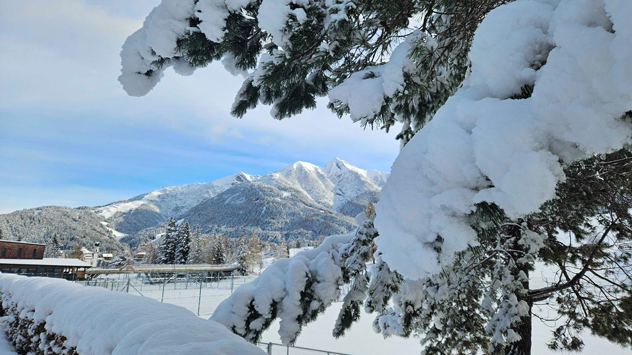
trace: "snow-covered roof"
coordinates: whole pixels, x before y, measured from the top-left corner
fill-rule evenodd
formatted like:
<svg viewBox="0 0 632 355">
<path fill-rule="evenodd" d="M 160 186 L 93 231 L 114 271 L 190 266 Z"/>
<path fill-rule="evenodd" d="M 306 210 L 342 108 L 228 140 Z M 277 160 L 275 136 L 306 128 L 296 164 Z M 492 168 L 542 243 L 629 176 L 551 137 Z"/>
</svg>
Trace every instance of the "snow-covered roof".
<svg viewBox="0 0 632 355">
<path fill-rule="evenodd" d="M 0 259 L 0 265 L 13 265 L 36 266 L 52 266 L 75 267 L 84 267 L 88 268 L 92 265 L 78 259 L 68 258 L 44 258 L 42 259 Z"/>
</svg>

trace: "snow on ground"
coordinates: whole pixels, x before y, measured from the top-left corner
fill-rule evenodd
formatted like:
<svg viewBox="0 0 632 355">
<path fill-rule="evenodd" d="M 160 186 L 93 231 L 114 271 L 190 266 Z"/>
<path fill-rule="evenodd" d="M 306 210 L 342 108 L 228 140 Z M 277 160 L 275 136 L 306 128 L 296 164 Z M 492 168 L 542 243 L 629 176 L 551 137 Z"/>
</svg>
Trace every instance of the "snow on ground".
<svg viewBox="0 0 632 355">
<path fill-rule="evenodd" d="M 6 338 L 6 334 L 0 328 L 0 355 L 17 355 L 12 346 L 11 346 Z"/>
<path fill-rule="evenodd" d="M 399 355 L 420 354 L 421 346 L 416 338 L 407 339 L 396 337 L 385 339 L 379 334 L 373 333 L 372 324 L 375 315 L 363 313 L 359 322 L 353 325 L 346 335 L 336 340 L 332 335 L 332 330 L 343 302 L 336 302 L 314 322 L 304 328 L 296 343 L 297 346 L 330 351 L 353 355 L 386 355 L 395 354 Z M 197 314 L 199 288 L 199 284 L 189 283 L 180 280 L 177 285 L 167 284 L 164 295 L 164 302 L 181 306 Z M 200 317 L 208 318 L 220 303 L 230 295 L 231 281 L 229 279 L 202 285 L 202 301 L 200 305 Z M 611 355 L 630 355 L 630 349 L 625 349 L 606 340 L 584 333 L 585 349 L 580 354 L 590 355 L 604 353 Z M 551 329 L 534 318 L 533 331 L 533 346 L 532 355 L 558 355 L 562 353 L 550 351 L 545 345 L 551 338 Z M 139 285 L 132 283 L 143 295 L 160 301 L 162 294 L 161 285 Z M 279 324 L 277 320 L 263 335 L 261 341 L 265 343 L 269 342 L 280 343 Z M 536 286 L 551 275 L 544 270 L 532 273 L 532 284 Z M 125 291 L 126 280 L 113 278 L 108 286 Z M 249 281 L 254 280 L 255 276 L 234 278 L 234 288 Z M 290 354 L 311 354 L 307 352 L 294 352 L 290 349 Z M 139 294 L 134 288 L 130 288 L 130 294 Z"/>
<path fill-rule="evenodd" d="M 112 228 L 108 226 L 108 223 L 104 221 L 99 222 L 107 229 L 112 232 L 113 235 L 118 239 L 119 239 L 128 235 L 127 234 L 119 232 Z"/>
<path fill-rule="evenodd" d="M 142 200 L 138 200 L 136 201 L 131 201 L 122 203 L 118 203 L 102 207 L 97 210 L 97 213 L 106 219 L 113 217 L 117 213 L 124 213 L 133 210 L 142 206 L 145 202 Z"/>
<path fill-rule="evenodd" d="M 311 246 L 305 246 L 307 247 L 294 248 L 290 248 L 289 251 L 289 257 L 291 258 L 295 256 L 298 253 L 305 250 L 308 250 L 315 249 Z"/>
</svg>

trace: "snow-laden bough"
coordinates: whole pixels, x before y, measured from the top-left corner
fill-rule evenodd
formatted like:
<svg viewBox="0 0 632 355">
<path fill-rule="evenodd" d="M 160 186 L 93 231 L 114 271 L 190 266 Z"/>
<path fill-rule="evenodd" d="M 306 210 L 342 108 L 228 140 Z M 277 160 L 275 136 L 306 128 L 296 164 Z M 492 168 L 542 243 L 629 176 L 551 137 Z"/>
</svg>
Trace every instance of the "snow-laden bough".
<svg viewBox="0 0 632 355">
<path fill-rule="evenodd" d="M 544 202 L 554 197 L 556 185 L 565 179 L 563 167 L 577 160 L 620 149 L 631 140 L 632 126 L 626 117 L 632 109 L 632 12 L 632 2 L 627 0 L 534 0 L 514 2 L 491 11 L 476 32 L 470 55 L 472 63 L 471 73 L 462 87 L 400 153 L 393 166 L 391 175 L 380 195 L 375 223 L 380 235 L 376 242 L 384 260 L 394 269 L 408 279 L 420 279 L 440 271 L 442 266 L 451 262 L 455 254 L 477 244 L 475 231 L 468 221 L 468 215 L 482 202 L 497 204 L 511 218 L 517 218 L 537 211 Z"/>
</svg>

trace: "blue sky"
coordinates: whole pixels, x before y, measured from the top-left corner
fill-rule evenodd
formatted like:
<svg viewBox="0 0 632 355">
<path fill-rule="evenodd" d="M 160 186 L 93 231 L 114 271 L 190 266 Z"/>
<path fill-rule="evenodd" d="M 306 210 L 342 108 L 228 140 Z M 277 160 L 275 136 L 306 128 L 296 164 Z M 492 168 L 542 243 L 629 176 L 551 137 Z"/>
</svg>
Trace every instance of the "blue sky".
<svg viewBox="0 0 632 355">
<path fill-rule="evenodd" d="M 278 121 L 270 117 L 268 107 L 259 107 L 241 119 L 232 118 L 229 113 L 234 96 L 241 84 L 240 78 L 231 76 L 219 63 L 198 71 L 191 77 L 182 77 L 169 70 L 159 85 L 144 98 L 127 97 L 117 81 L 120 69 L 120 48 L 127 36 L 140 27 L 144 18 L 160 0 L 83 0 L 0 0 L 0 141 L 0 213 L 43 205 L 79 206 L 104 204 L 165 186 L 208 181 L 241 171 L 253 174 L 266 174 L 300 159 L 320 165 L 337 156 L 362 168 L 388 171 L 399 149 L 392 132 L 364 130 L 348 118 L 338 119 L 325 108 L 326 99 L 320 101 L 319 108 L 288 120 Z"/>
</svg>

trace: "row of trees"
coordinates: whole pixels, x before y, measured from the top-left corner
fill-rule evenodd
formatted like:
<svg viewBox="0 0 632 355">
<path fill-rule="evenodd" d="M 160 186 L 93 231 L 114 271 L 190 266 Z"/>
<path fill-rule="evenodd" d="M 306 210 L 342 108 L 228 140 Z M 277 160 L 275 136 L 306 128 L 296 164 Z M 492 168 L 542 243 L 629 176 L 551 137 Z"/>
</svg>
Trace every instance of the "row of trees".
<svg viewBox="0 0 632 355">
<path fill-rule="evenodd" d="M 242 234 L 237 238 L 231 239 L 223 235 L 203 235 L 198 226 L 192 230 L 187 222 L 179 224 L 172 217 L 167 224 L 166 232 L 159 244 L 149 241 L 144 246 L 145 255 L 142 262 L 146 264 L 201 264 L 205 263 L 218 265 L 238 262 L 243 273 L 251 272 L 257 267 L 262 268 L 264 256 L 280 259 L 289 257 L 289 248 L 300 248 L 300 242 L 292 240 L 287 244 L 283 239 L 280 243 L 274 244 L 268 241 L 262 242 L 256 234 L 249 236 Z M 132 257 L 128 250 L 118 255 L 111 263 L 116 266 L 126 264 L 124 261 Z"/>
</svg>

